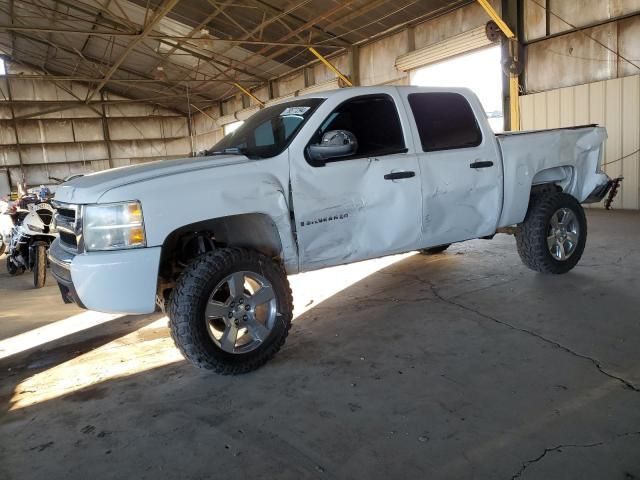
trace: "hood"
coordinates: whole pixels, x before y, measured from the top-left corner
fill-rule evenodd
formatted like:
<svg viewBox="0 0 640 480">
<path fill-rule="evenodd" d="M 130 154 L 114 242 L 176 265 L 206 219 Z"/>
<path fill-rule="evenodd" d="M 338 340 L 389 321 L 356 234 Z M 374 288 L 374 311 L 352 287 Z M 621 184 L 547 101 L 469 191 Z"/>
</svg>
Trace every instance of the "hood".
<svg viewBox="0 0 640 480">
<path fill-rule="evenodd" d="M 242 155 L 218 155 L 214 156 L 196 157 L 172 160 L 163 160 L 136 165 L 111 169 L 86 175 L 72 180 L 61 185 L 56 189 L 55 200 L 66 203 L 85 204 L 99 202 L 100 197 L 110 190 L 122 186 L 140 182 L 150 181 L 156 178 L 188 172 L 223 167 L 253 161 Z"/>
</svg>

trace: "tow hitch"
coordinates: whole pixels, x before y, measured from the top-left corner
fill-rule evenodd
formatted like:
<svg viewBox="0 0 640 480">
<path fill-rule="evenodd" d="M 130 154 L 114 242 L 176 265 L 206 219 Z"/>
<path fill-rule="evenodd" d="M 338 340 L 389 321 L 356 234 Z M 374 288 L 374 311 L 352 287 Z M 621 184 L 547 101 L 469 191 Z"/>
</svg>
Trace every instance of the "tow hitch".
<svg viewBox="0 0 640 480">
<path fill-rule="evenodd" d="M 610 189 L 607 197 L 604 203 L 605 210 L 610 210 L 614 199 L 618 193 L 619 187 L 624 177 L 620 176 L 610 181 Z"/>
</svg>

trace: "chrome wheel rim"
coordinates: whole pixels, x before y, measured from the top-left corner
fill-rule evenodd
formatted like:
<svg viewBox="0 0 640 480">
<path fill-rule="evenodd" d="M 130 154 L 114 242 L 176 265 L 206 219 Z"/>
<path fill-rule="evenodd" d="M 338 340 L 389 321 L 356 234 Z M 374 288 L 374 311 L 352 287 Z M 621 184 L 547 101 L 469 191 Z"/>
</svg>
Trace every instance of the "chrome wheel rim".
<svg viewBox="0 0 640 480">
<path fill-rule="evenodd" d="M 553 258 L 558 261 L 565 261 L 569 259 L 576 250 L 578 244 L 580 233 L 580 228 L 578 220 L 575 214 L 571 209 L 565 208 L 560 208 L 551 216 L 547 236 L 547 243 L 548 249 Z"/>
<path fill-rule="evenodd" d="M 205 311 L 205 319 L 207 331 L 214 343 L 225 352 L 237 354 L 250 352 L 259 347 L 268 337 L 275 324 L 277 313 L 277 309 L 275 293 L 272 285 L 265 277 L 254 272 L 240 271 L 227 276 L 215 287 L 208 300 Z"/>
</svg>

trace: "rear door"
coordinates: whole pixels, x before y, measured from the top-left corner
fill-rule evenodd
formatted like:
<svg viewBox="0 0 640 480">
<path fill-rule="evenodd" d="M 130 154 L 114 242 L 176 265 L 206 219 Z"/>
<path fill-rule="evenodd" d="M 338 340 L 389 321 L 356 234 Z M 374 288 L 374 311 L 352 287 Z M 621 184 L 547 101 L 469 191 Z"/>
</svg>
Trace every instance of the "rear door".
<svg viewBox="0 0 640 480">
<path fill-rule="evenodd" d="M 503 171 L 495 138 L 486 121 L 477 122 L 475 112 L 484 116 L 484 111 L 477 98 L 464 89 L 449 91 L 435 89 L 431 91 L 420 88 L 401 90 L 414 132 L 423 193 L 422 248 L 486 236 L 495 233 L 502 206 L 503 188 Z"/>
<path fill-rule="evenodd" d="M 319 109 L 317 123 L 310 120 L 308 127 L 313 133 L 289 151 L 300 158 L 291 158 L 291 183 L 301 270 L 310 270 L 415 249 L 419 245 L 421 237 L 421 188 L 418 161 L 414 147 L 405 133 L 409 128 L 408 118 L 396 89 L 390 88 L 384 93 L 348 98 L 333 109 Z M 322 134 L 331 130 L 348 130 L 354 134 L 358 142 L 356 155 L 330 160 L 323 166 L 315 166 L 301 154 L 310 143 L 319 143 Z"/>
</svg>

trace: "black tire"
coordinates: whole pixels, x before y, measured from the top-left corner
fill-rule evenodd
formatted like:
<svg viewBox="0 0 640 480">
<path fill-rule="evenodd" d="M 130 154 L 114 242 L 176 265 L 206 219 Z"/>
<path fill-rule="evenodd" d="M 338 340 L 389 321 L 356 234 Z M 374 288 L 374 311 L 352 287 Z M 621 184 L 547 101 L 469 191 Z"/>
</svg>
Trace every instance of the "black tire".
<svg viewBox="0 0 640 480">
<path fill-rule="evenodd" d="M 38 245 L 35 249 L 34 253 L 35 255 L 35 259 L 33 268 L 34 282 L 34 288 L 41 288 L 45 286 L 46 280 L 46 245 Z"/>
<path fill-rule="evenodd" d="M 582 255 L 586 244 L 587 232 L 586 216 L 582 207 L 574 197 L 564 193 L 556 192 L 532 196 L 524 222 L 517 227 L 515 236 L 517 244 L 517 250 L 524 265 L 537 272 L 555 274 L 563 274 L 575 267 Z M 551 253 L 547 244 L 547 238 L 551 232 L 550 222 L 553 215 L 559 210 L 564 208 L 569 209 L 574 214 L 579 226 L 578 237 L 575 248 L 569 257 L 564 260 L 557 260 Z"/>
<path fill-rule="evenodd" d="M 293 306 L 292 294 L 285 271 L 280 264 L 256 251 L 237 248 L 226 248 L 210 252 L 197 258 L 182 272 L 172 293 L 169 302 L 170 329 L 173 340 L 185 358 L 197 367 L 213 370 L 219 374 L 228 375 L 242 374 L 257 369 L 269 360 L 277 353 L 284 343 L 291 325 Z M 275 295 L 277 312 L 276 321 L 269 334 L 259 347 L 245 353 L 231 353 L 223 350 L 212 340 L 207 329 L 204 313 L 209 297 L 218 284 L 228 276 L 239 271 L 255 272 L 268 280 L 272 287 Z"/>
<path fill-rule="evenodd" d="M 424 255 L 433 255 L 441 253 L 448 249 L 451 244 L 446 244 L 442 245 L 425 249 L 421 249 L 419 252 Z"/>
<path fill-rule="evenodd" d="M 17 276 L 23 274 L 25 271 L 24 267 L 19 267 L 12 263 L 9 256 L 7 256 L 6 263 L 6 268 L 9 275 L 13 276 Z"/>
</svg>

